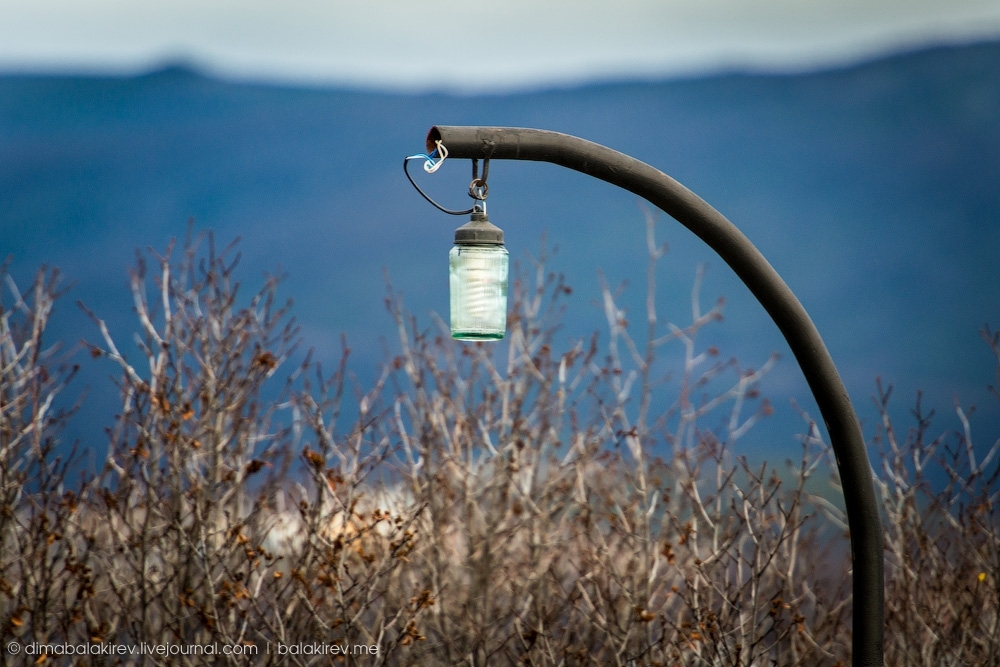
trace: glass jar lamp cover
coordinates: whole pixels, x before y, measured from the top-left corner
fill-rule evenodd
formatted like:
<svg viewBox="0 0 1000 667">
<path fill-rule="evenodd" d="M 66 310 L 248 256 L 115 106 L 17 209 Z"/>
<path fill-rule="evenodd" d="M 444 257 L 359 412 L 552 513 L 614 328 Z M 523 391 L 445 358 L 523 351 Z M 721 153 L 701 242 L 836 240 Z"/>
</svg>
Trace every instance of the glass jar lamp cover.
<svg viewBox="0 0 1000 667">
<path fill-rule="evenodd" d="M 484 211 L 476 210 L 468 223 L 455 230 L 455 244 L 449 253 L 450 304 L 451 335 L 458 340 L 498 340 L 504 338 L 506 327 L 508 283 L 508 253 L 503 244 L 503 231 L 491 223 Z"/>
</svg>

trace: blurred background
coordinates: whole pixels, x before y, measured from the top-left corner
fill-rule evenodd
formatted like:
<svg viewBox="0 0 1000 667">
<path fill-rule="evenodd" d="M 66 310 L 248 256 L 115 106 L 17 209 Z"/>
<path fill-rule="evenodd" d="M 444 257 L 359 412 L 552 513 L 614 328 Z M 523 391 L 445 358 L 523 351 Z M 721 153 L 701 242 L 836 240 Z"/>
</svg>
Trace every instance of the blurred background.
<svg viewBox="0 0 1000 667">
<path fill-rule="evenodd" d="M 105 320 L 118 341 L 130 341 L 136 328 L 127 276 L 137 248 L 162 250 L 194 220 L 195 230 L 212 230 L 220 246 L 239 236 L 246 289 L 262 285 L 265 272 L 287 274 L 280 293 L 293 299 L 305 341 L 322 363 L 333 364 L 345 333 L 362 386 L 395 346 L 393 324 L 383 305 L 387 275 L 423 328 L 448 312 L 447 254 L 460 219 L 440 214 L 417 196 L 400 171 L 403 156 L 424 151 L 424 136 L 432 124 L 518 125 L 572 133 L 633 155 L 678 179 L 726 215 L 760 248 L 811 313 L 843 376 L 869 439 L 876 432 L 875 377 L 895 386 L 894 409 L 904 421 L 919 390 L 942 432 L 961 428 L 953 405 L 977 406 L 971 422 L 978 447 L 986 448 L 1000 432 L 1000 406 L 987 390 L 996 366 L 979 330 L 1000 325 L 1000 5 L 993 1 L 727 0 L 649 0 L 474 3 L 447 0 L 347 2 L 5 0 L 0 6 L 0 252 L 22 288 L 41 265 L 58 266 L 70 290 L 57 306 L 49 341 L 98 340 L 99 332 L 75 304 L 77 299 Z M 559 336 L 566 345 L 603 327 L 598 271 L 613 285 L 626 284 L 621 303 L 636 324 L 644 315 L 645 223 L 640 201 L 607 185 L 550 165 L 500 162 L 490 167 L 490 218 L 504 229 L 513 262 L 556 248 L 549 265 L 574 288 Z M 776 409 L 741 445 L 753 459 L 793 457 L 804 425 L 792 401 L 819 417 L 801 374 L 775 326 L 729 269 L 688 231 L 661 214 L 656 234 L 671 246 L 659 269 L 658 305 L 661 317 L 684 326 L 690 319 L 690 291 L 698 264 L 708 264 L 702 295 L 705 307 L 726 296 L 726 320 L 704 339 L 747 366 L 759 366 L 776 350 L 782 359 L 761 387 Z M 87 397 L 66 438 L 100 458 L 116 409 L 111 362 L 80 354 L 81 373 L 66 395 Z M 467 207 L 468 162 L 454 161 L 431 177 L 417 170 L 420 183 L 447 207 Z"/>
</svg>

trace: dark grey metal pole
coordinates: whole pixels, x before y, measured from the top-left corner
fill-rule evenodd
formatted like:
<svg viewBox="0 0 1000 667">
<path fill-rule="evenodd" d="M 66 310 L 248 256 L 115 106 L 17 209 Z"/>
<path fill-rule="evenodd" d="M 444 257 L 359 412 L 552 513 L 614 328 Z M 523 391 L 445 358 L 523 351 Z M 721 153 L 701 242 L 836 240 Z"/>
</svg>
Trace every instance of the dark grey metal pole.
<svg viewBox="0 0 1000 667">
<path fill-rule="evenodd" d="M 883 665 L 883 537 L 870 464 L 858 420 L 841 379 L 821 337 L 802 305 L 756 247 L 726 218 L 698 196 L 662 172 L 618 151 L 566 134 L 535 129 L 517 128 L 434 126 L 427 136 L 428 153 L 441 141 L 452 158 L 510 159 L 552 162 L 619 186 L 645 199 L 679 221 L 713 248 L 730 266 L 766 309 L 788 342 L 808 382 L 823 417 L 837 461 L 844 492 L 851 542 L 853 569 L 853 666 L 876 667 Z"/>
</svg>

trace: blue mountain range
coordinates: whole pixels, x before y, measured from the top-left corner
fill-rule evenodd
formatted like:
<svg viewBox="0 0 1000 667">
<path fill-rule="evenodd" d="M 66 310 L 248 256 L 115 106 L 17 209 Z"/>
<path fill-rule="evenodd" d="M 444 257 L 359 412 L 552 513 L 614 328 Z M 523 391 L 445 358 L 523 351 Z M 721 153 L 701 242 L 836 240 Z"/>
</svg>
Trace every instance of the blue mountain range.
<svg viewBox="0 0 1000 667">
<path fill-rule="evenodd" d="M 827 71 L 783 75 L 734 73 L 679 80 L 617 82 L 498 95 L 400 94 L 354 89 L 282 86 L 217 80 L 180 65 L 129 78 L 0 74 L 0 256 L 12 255 L 11 274 L 24 285 L 39 265 L 58 266 L 72 287 L 54 316 L 51 338 L 98 340 L 94 326 L 73 304 L 78 299 L 108 322 L 113 334 L 126 341 L 135 329 L 126 275 L 136 248 L 164 249 L 172 237 L 184 237 L 189 218 L 224 243 L 241 236 L 242 276 L 251 289 L 266 272 L 288 274 L 280 293 L 293 297 L 306 342 L 321 360 L 336 359 L 342 331 L 353 349 L 359 378 L 371 377 L 395 334 L 384 303 L 386 273 L 420 323 L 432 327 L 431 310 L 448 318 L 447 256 L 454 228 L 465 221 L 438 213 L 415 193 L 400 172 L 403 156 L 423 152 L 425 132 L 434 124 L 528 126 L 574 134 L 628 153 L 672 175 L 728 216 L 764 253 L 810 312 L 836 361 L 870 437 L 876 428 L 872 402 L 876 375 L 897 386 L 895 406 L 904 421 L 918 389 L 940 414 L 940 431 L 957 427 L 952 402 L 978 406 L 972 424 L 983 440 L 1000 436 L 1000 408 L 985 388 L 996 381 L 994 359 L 978 333 L 985 323 L 1000 324 L 1000 42 L 926 49 Z M 490 169 L 489 217 L 504 229 L 513 261 L 538 253 L 541 242 L 558 249 L 550 264 L 574 287 L 560 335 L 567 342 L 602 327 L 597 271 L 613 284 L 626 283 L 622 304 L 641 320 L 646 252 L 644 214 L 635 197 L 592 179 L 549 165 L 498 161 Z M 708 340 L 748 365 L 761 364 L 773 350 L 783 359 L 763 385 L 777 411 L 756 435 L 761 456 L 796 447 L 794 434 L 805 429 L 790 400 L 818 415 L 793 359 L 772 322 L 727 267 L 685 229 L 662 215 L 656 233 L 671 249 L 660 265 L 658 294 L 661 317 L 685 324 L 696 265 L 708 263 L 703 299 L 727 298 L 726 320 Z M 114 412 L 109 364 L 87 357 L 76 385 L 89 394 L 71 437 L 99 452 Z M 433 175 L 417 174 L 422 186 L 447 207 L 468 207 L 469 162 L 455 160 Z"/>
</svg>

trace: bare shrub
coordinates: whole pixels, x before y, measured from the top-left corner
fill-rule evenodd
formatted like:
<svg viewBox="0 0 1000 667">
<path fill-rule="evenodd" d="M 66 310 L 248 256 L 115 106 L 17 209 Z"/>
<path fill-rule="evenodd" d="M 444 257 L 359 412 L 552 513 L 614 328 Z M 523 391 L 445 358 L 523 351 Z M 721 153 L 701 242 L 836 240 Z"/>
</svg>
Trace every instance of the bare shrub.
<svg viewBox="0 0 1000 667">
<path fill-rule="evenodd" d="M 1000 665 L 1000 466 L 997 457 L 1000 439 L 987 448 L 980 461 L 974 448 L 969 416 L 957 403 L 954 409 L 961 430 L 935 435 L 931 428 L 934 411 L 924 411 L 919 393 L 912 413 L 915 425 L 901 438 L 887 413 L 892 387 L 883 388 L 879 381 L 876 402 L 883 420 L 875 439 L 882 465 L 877 483 L 883 505 L 886 536 L 887 597 L 886 610 L 887 661 L 891 664 L 924 665 Z M 982 332 L 998 361 L 997 376 L 1000 380 L 1000 338 L 987 327 Z"/>
<path fill-rule="evenodd" d="M 77 508 L 78 495 L 63 485 L 73 457 L 57 455 L 57 435 L 75 408 L 59 407 L 59 396 L 77 370 L 57 344 L 48 346 L 43 336 L 60 291 L 58 271 L 38 270 L 28 292 L 23 295 L 3 265 L 0 289 L 0 602 L 0 627 L 5 637 L 30 623 L 36 635 L 43 638 L 58 634 L 64 626 L 61 601 L 66 592 L 62 579 L 61 557 L 68 518 Z M 9 305 L 3 297 L 6 292 L 13 298 Z"/>
<path fill-rule="evenodd" d="M 850 660 L 849 553 L 843 514 L 815 488 L 818 474 L 834 468 L 832 452 L 807 416 L 800 460 L 783 468 L 751 463 L 735 452 L 755 424 L 772 410 L 759 388 L 775 357 L 752 370 L 703 343 L 702 332 L 722 320 L 723 302 L 703 310 L 697 274 L 687 326 L 664 323 L 656 311 L 655 267 L 664 254 L 647 215 L 649 269 L 645 312 L 631 324 L 607 284 L 600 294 L 608 332 L 563 345 L 557 340 L 560 314 L 571 289 L 547 269 L 544 250 L 514 281 L 506 347 L 454 343 L 440 320 L 423 329 L 390 289 L 386 303 L 399 337 L 380 373 L 368 387 L 351 379 L 346 341 L 337 367 L 327 371 L 297 351 L 297 329 L 271 278 L 256 295 L 240 296 L 232 247 L 217 254 L 211 238 L 189 238 L 178 254 L 138 256 L 131 282 L 138 325 L 134 348 L 125 349 L 99 317 L 92 316 L 101 339 L 89 352 L 117 369 L 123 406 L 109 432 L 106 466 L 72 493 L 60 486 L 67 464 L 55 457 L 55 437 L 67 414 L 51 411 L 52 400 L 72 375 L 71 365 L 55 371 L 40 339 L 56 292 L 54 278 L 40 273 L 30 298 L 0 312 L 2 502 L 0 517 L 0 618 L 5 636 L 27 641 L 190 645 L 231 644 L 259 649 L 252 659 L 236 655 L 121 658 L 121 664 L 662 665 L 838 665 Z M 917 427 L 898 439 L 887 411 L 889 392 L 878 389 L 884 424 L 875 438 L 887 536 L 887 664 L 996 664 L 998 647 L 997 443 L 981 461 L 975 456 L 967 413 L 957 408 L 961 431 L 930 438 L 930 415 L 916 410 Z M 377 646 L 376 655 L 279 654 L 277 646 Z M 984 331 L 988 343 L 999 356 L 998 335 Z M 676 348 L 681 368 L 662 349 Z M 21 664 L 4 652 L 0 664 Z"/>
<path fill-rule="evenodd" d="M 758 664 L 770 658 L 782 664 L 831 661 L 844 652 L 835 643 L 844 637 L 845 607 L 838 586 L 815 593 L 807 580 L 815 577 L 814 563 L 800 554 L 815 532 L 809 529 L 804 484 L 826 452 L 807 447 L 792 490 L 766 468 L 755 470 L 729 454 L 732 446 L 771 406 L 758 399 L 758 382 L 775 360 L 754 371 L 720 359 L 715 349 L 698 350 L 697 333 L 721 317 L 722 303 L 703 313 L 695 283 L 691 325 L 659 331 L 653 293 L 655 264 L 664 251 L 655 244 L 649 219 L 650 280 L 645 344 L 636 344 L 608 286 L 602 291 L 610 338 L 602 351 L 595 336 L 560 354 L 554 353 L 553 324 L 568 288 L 538 260 L 533 281 L 515 284 L 506 366 L 498 368 L 486 345 L 455 346 L 441 333 L 421 332 L 396 309 L 402 353 L 393 361 L 406 379 L 392 407 L 401 447 L 393 464 L 415 497 L 426 500 L 422 534 L 410 556 L 415 574 L 437 602 L 417 626 L 422 641 L 411 650 L 413 664 Z M 666 372 L 657 361 L 658 347 L 676 341 L 684 347 L 684 365 L 676 401 L 653 419 L 656 392 Z M 721 412 L 726 416 L 721 434 L 700 426 Z"/>
</svg>

